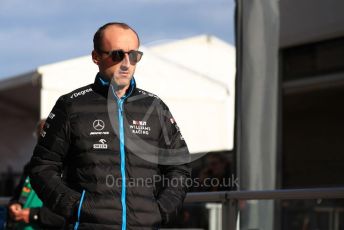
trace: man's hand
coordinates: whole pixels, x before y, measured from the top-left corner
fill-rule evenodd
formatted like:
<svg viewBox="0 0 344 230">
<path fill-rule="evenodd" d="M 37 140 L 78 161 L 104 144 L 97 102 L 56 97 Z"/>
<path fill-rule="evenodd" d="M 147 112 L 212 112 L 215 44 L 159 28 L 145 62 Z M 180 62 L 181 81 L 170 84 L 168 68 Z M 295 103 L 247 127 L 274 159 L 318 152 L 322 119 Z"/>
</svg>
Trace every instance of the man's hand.
<svg viewBox="0 0 344 230">
<path fill-rule="evenodd" d="M 17 215 L 18 215 L 18 214 L 22 209 L 22 208 L 21 204 L 17 203 L 13 203 L 15 204 L 11 204 L 9 207 L 9 213 L 11 218 L 15 220 Z"/>
<path fill-rule="evenodd" d="M 21 213 L 20 211 L 19 221 L 25 221 L 23 222 L 28 223 L 30 222 L 29 218 L 30 214 L 30 209 L 28 208 L 24 208 L 26 209 L 22 209 Z"/>
<path fill-rule="evenodd" d="M 30 223 L 29 222 L 30 209 L 28 208 L 22 209 L 21 205 L 17 203 L 13 204 L 9 207 L 10 217 L 16 221 L 22 221 L 26 223 Z"/>
</svg>

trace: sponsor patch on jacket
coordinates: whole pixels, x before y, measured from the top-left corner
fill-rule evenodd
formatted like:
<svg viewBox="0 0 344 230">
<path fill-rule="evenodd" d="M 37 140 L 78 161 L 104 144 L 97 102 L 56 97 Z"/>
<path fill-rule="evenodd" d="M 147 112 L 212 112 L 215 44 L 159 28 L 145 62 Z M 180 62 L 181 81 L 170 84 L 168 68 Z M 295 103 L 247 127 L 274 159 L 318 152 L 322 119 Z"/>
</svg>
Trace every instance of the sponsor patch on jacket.
<svg viewBox="0 0 344 230">
<path fill-rule="evenodd" d="M 175 120 L 172 116 L 170 119 L 171 124 L 176 128 L 177 132 L 178 133 L 179 133 L 180 140 L 184 140 L 184 138 L 181 133 L 180 130 L 180 129 Z"/>
<path fill-rule="evenodd" d="M 109 132 L 107 131 L 103 131 L 104 127 L 105 129 L 105 124 L 103 120 L 99 119 L 95 119 L 97 120 L 94 120 L 92 124 L 94 131 L 90 132 L 90 135 L 109 135 Z"/>
<path fill-rule="evenodd" d="M 46 135 L 46 131 L 42 130 L 40 133 L 40 134 L 43 139 Z"/>
<path fill-rule="evenodd" d="M 93 148 L 96 149 L 107 149 L 108 147 L 107 143 L 106 145 L 106 141 L 105 139 L 101 139 L 100 138 L 99 143 L 95 144 L 93 144 Z"/>
<path fill-rule="evenodd" d="M 82 96 L 85 95 L 85 94 L 90 92 L 93 91 L 92 88 L 88 88 L 88 89 L 83 90 L 72 94 L 70 97 L 72 99 L 82 95 Z"/>
<path fill-rule="evenodd" d="M 151 131 L 151 127 L 147 125 L 147 121 L 145 121 L 133 120 L 132 123 L 133 124 L 129 126 L 133 134 L 149 135 L 150 131 Z"/>
<path fill-rule="evenodd" d="M 148 95 L 149 97 L 153 97 L 160 100 L 160 99 L 157 95 L 147 92 L 143 90 L 138 90 L 138 92 L 144 95 Z"/>
<path fill-rule="evenodd" d="M 51 112 L 48 117 L 51 119 L 54 119 L 55 115 L 55 114 Z"/>
</svg>

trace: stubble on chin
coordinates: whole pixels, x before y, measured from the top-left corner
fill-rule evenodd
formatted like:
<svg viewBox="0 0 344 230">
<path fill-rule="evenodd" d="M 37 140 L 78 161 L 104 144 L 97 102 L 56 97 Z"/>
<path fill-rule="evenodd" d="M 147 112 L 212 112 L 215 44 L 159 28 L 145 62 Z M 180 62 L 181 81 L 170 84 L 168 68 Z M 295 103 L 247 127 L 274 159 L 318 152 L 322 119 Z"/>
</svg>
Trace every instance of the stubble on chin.
<svg viewBox="0 0 344 230">
<path fill-rule="evenodd" d="M 129 84 L 130 86 L 130 82 L 132 78 L 132 75 L 130 78 L 122 79 L 119 77 L 117 78 L 115 74 L 116 73 L 114 73 L 111 80 L 113 84 L 114 84 L 117 89 L 122 89 L 128 86 Z"/>
</svg>

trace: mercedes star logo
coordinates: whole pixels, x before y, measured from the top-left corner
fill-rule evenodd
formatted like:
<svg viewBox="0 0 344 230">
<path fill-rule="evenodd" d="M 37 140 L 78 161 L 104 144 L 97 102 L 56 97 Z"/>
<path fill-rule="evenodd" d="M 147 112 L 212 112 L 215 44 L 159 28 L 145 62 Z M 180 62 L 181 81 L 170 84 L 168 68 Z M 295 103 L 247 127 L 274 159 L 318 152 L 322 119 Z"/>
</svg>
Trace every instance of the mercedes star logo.
<svg viewBox="0 0 344 230">
<path fill-rule="evenodd" d="M 99 120 L 95 120 L 93 123 L 93 126 L 95 130 L 100 131 L 104 129 L 105 125 L 105 123 L 101 120 L 97 119 Z"/>
</svg>

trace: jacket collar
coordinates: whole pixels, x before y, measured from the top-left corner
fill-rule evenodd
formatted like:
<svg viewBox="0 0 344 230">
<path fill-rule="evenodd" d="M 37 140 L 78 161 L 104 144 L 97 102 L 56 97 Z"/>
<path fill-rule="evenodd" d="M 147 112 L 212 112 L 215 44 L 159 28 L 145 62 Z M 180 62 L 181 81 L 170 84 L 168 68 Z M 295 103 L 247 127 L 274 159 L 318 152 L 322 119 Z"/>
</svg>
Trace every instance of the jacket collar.
<svg viewBox="0 0 344 230">
<path fill-rule="evenodd" d="M 93 85 L 93 89 L 94 91 L 99 93 L 103 96 L 107 98 L 108 97 L 109 89 L 111 82 L 105 78 L 98 72 L 95 78 L 94 84 Z M 134 76 L 131 80 L 130 85 L 126 92 L 126 97 L 130 97 L 132 95 L 136 88 L 136 82 L 134 78 Z"/>
</svg>

